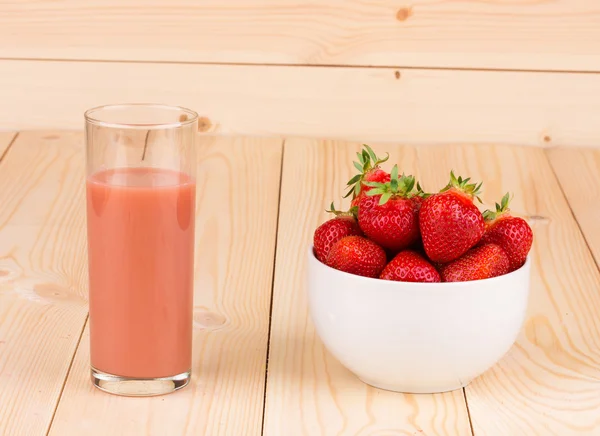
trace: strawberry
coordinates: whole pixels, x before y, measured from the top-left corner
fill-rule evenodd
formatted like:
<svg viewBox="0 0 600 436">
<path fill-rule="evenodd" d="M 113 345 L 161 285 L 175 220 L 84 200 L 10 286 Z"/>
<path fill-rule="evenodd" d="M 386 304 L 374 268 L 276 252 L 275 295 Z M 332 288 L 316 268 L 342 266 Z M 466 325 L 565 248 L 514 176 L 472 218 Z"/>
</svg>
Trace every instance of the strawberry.
<svg viewBox="0 0 600 436">
<path fill-rule="evenodd" d="M 499 276 L 509 272 L 509 259 L 507 254 L 499 245 L 493 244 L 487 244 L 478 246 L 468 251 L 465 255 L 450 263 L 441 266 L 440 271 L 442 281 L 448 282 L 467 281 L 479 280 Z"/>
<path fill-rule="evenodd" d="M 446 263 L 457 259 L 478 243 L 484 233 L 485 227 L 483 216 L 473 202 L 473 198 L 479 194 L 481 184 L 468 184 L 469 179 L 458 178 L 451 172 L 449 184 L 438 193 L 430 196 L 423 201 L 419 213 L 419 224 L 424 247 L 427 255 L 432 262 Z"/>
<path fill-rule="evenodd" d="M 427 197 L 431 195 L 424 192 L 419 183 L 417 183 L 416 193 L 412 196 L 410 198 L 413 203 L 414 211 L 415 215 L 415 219 L 418 220 L 419 211 L 422 204 Z M 413 247 L 417 251 L 425 256 L 421 235 L 419 230 L 418 238 Z"/>
<path fill-rule="evenodd" d="M 357 218 L 360 213 L 361 208 L 363 212 L 369 210 L 378 204 L 379 198 L 373 197 L 364 194 L 358 197 L 353 200 L 352 204 L 356 204 L 354 207 L 357 212 Z"/>
<path fill-rule="evenodd" d="M 324 263 L 330 250 L 334 243 L 347 236 L 363 234 L 352 211 L 346 212 L 336 211 L 332 202 L 331 210 L 326 211 L 335 214 L 335 217 L 323 223 L 315 230 L 313 238 L 313 243 L 315 255 L 319 261 Z"/>
<path fill-rule="evenodd" d="M 423 197 L 417 196 L 412 196 L 411 199 L 413 206 L 417 212 L 419 211 L 421 206 L 425 199 Z"/>
<path fill-rule="evenodd" d="M 396 253 L 405 248 L 415 243 L 419 237 L 418 214 L 411 198 L 411 192 L 415 183 L 414 177 L 403 175 L 398 178 L 398 167 L 394 166 L 391 173 L 391 180 L 386 183 L 367 182 L 367 186 L 372 187 L 359 202 L 358 209 L 358 217 L 359 225 L 367 237 L 392 253 Z"/>
<path fill-rule="evenodd" d="M 351 206 L 353 207 L 357 206 L 361 198 L 372 188 L 365 184 L 370 182 L 381 183 L 385 183 L 390 181 L 390 174 L 381 169 L 375 169 L 365 176 L 362 182 L 362 187 L 360 192 L 357 196 L 352 199 Z"/>
<path fill-rule="evenodd" d="M 416 193 L 411 197 L 411 201 L 412 200 L 416 210 L 419 211 L 422 204 L 431 194 L 424 192 L 422 188 L 418 182 L 417 181 L 416 188 Z"/>
<path fill-rule="evenodd" d="M 409 250 L 405 250 L 396 255 L 386 266 L 378 278 L 386 280 L 413 282 L 440 282 L 441 280 L 439 273 L 426 259 L 415 251 Z"/>
<path fill-rule="evenodd" d="M 519 217 L 512 216 L 508 207 L 510 199 L 509 192 L 502 199 L 500 204 L 496 203 L 496 211 L 486 210 L 483 214 L 486 226 L 484 234 L 480 243 L 494 243 L 502 247 L 507 254 L 510 262 L 510 272 L 520 268 L 524 263 L 533 243 L 533 233 L 531 228 L 525 220 Z"/>
<path fill-rule="evenodd" d="M 326 263 L 333 268 L 353 274 L 374 278 L 378 277 L 385 266 L 386 262 L 386 255 L 383 249 L 373 242 L 366 238 L 359 236 L 348 236 L 341 239 L 332 246 L 329 252 Z"/>
<path fill-rule="evenodd" d="M 385 183 L 390 180 L 390 175 L 378 166 L 388 160 L 389 154 L 384 158 L 377 157 L 373 150 L 367 144 L 363 144 L 364 148 L 361 153 L 357 153 L 358 161 L 353 162 L 354 166 L 359 172 L 348 182 L 347 187 L 350 188 L 344 198 L 352 195 L 352 207 L 357 206 L 361 197 L 372 188 L 366 184 L 367 182 Z"/>
</svg>

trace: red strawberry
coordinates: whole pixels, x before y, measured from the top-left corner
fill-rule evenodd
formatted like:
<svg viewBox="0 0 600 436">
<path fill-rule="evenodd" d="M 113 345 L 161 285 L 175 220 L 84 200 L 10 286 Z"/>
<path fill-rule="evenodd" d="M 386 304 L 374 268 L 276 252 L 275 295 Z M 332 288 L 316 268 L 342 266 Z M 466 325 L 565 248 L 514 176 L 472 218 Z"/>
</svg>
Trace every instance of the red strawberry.
<svg viewBox="0 0 600 436">
<path fill-rule="evenodd" d="M 328 254 L 334 243 L 347 236 L 363 234 L 353 213 L 349 212 L 342 212 L 336 211 L 332 202 L 331 210 L 327 211 L 335 214 L 336 216 L 320 225 L 314 232 L 313 243 L 315 255 L 320 262 L 325 262 Z"/>
<path fill-rule="evenodd" d="M 474 248 L 470 250 L 462 257 L 450 263 L 443 265 L 440 270 L 442 281 L 449 282 L 468 281 L 479 280 L 499 276 L 509 272 L 509 260 L 507 254 L 499 245 L 493 244 L 486 244 Z"/>
<path fill-rule="evenodd" d="M 424 192 L 419 183 L 417 181 L 417 192 L 410 198 L 413 203 L 415 218 L 418 222 L 418 217 L 421 206 L 425 199 L 431 195 Z M 413 247 L 416 251 L 425 255 L 425 253 L 421 236 L 420 232 L 419 230 L 418 238 Z"/>
<path fill-rule="evenodd" d="M 519 217 L 512 216 L 508 207 L 509 201 L 509 192 L 502 199 L 500 204 L 496 203 L 496 212 L 488 210 L 483 213 L 486 225 L 485 232 L 480 243 L 492 243 L 497 244 L 502 247 L 507 254 L 510 262 L 510 271 L 513 271 L 521 267 L 525 262 L 532 245 L 533 239 L 533 233 L 531 228 L 525 220 Z"/>
<path fill-rule="evenodd" d="M 485 226 L 482 214 L 473 203 L 473 198 L 478 195 L 481 184 L 468 184 L 469 179 L 456 178 L 451 171 L 451 179 L 449 184 L 439 193 L 431 195 L 422 203 L 419 214 L 419 219 L 421 234 L 425 250 L 430 260 L 434 262 L 447 263 L 460 257 L 479 242 L 484 232 Z"/>
<path fill-rule="evenodd" d="M 361 208 L 363 212 L 372 208 L 378 204 L 379 199 L 378 197 L 370 196 L 363 194 L 353 200 L 353 204 L 357 204 L 354 206 L 357 213 L 357 218 L 360 213 Z"/>
<path fill-rule="evenodd" d="M 364 197 L 367 192 L 373 188 L 369 186 L 365 183 L 385 183 L 390 181 L 390 174 L 383 170 L 379 168 L 374 168 L 365 174 L 361 186 L 361 190 L 359 194 L 352 200 L 351 205 L 353 207 L 358 205 L 361 198 Z"/>
<path fill-rule="evenodd" d="M 373 183 L 385 183 L 390 181 L 390 174 L 378 167 L 377 167 L 370 170 L 365 174 L 362 182 L 361 193 L 363 194 L 367 192 L 373 188 L 368 185 L 369 182 Z"/>
<path fill-rule="evenodd" d="M 416 192 L 411 198 L 417 212 L 419 211 L 422 204 L 425 200 L 427 198 L 431 196 L 431 194 L 427 193 L 425 193 L 420 185 L 421 184 L 417 182 L 416 187 Z"/>
<path fill-rule="evenodd" d="M 386 262 L 386 255 L 383 249 L 373 242 L 366 238 L 359 236 L 347 236 L 335 243 L 331 248 L 326 263 L 333 268 L 353 274 L 374 278 L 378 277 L 385 266 Z"/>
<path fill-rule="evenodd" d="M 353 162 L 354 166 L 359 172 L 349 181 L 347 185 L 350 189 L 344 197 L 352 196 L 352 207 L 357 206 L 360 198 L 371 189 L 366 183 L 370 182 L 385 183 L 390 180 L 390 175 L 378 166 L 388 160 L 389 154 L 384 158 L 377 157 L 369 145 L 363 144 L 364 148 L 361 153 L 357 153 L 358 158 L 358 162 Z"/>
<path fill-rule="evenodd" d="M 382 272 L 380 278 L 386 280 L 413 282 L 440 282 L 441 280 L 439 273 L 427 260 L 415 251 L 409 250 L 405 250 L 396 255 L 392 261 L 388 263 Z"/>
<path fill-rule="evenodd" d="M 391 181 L 384 184 L 371 182 L 367 183 L 372 189 L 360 200 L 358 208 L 358 221 L 362 230 L 370 239 L 391 252 L 395 253 L 415 243 L 419 237 L 418 214 L 415 209 L 415 205 L 410 197 L 415 181 L 414 177 L 402 175 L 398 178 L 398 167 L 394 166 L 391 175 Z M 377 202 L 373 203 L 374 198 Z"/>
<path fill-rule="evenodd" d="M 414 196 L 410 198 L 413 203 L 414 207 L 417 212 L 419 211 L 421 206 L 425 199 L 422 197 L 418 196 Z"/>
</svg>

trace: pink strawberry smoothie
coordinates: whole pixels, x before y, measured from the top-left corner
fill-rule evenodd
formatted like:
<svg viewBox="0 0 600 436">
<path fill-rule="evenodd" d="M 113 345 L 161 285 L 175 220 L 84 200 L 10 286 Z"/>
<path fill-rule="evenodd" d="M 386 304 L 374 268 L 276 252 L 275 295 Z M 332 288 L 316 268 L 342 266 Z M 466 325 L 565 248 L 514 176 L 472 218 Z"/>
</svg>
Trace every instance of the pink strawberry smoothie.
<svg viewBox="0 0 600 436">
<path fill-rule="evenodd" d="M 167 377 L 190 371 L 192 332 L 194 243 L 195 183 L 190 176 L 175 171 L 147 168 L 126 168 L 103 171 L 93 174 L 87 180 L 87 205 L 89 252 L 89 296 L 91 355 L 91 364 L 97 370 L 114 375 L 141 378 Z"/>
</svg>

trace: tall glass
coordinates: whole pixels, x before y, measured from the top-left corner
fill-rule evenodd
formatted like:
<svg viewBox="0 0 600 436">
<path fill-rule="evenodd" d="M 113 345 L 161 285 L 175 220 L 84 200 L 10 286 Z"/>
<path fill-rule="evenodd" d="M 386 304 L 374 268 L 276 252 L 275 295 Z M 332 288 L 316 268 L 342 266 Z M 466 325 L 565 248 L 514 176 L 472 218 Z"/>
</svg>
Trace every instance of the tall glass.
<svg viewBox="0 0 600 436">
<path fill-rule="evenodd" d="M 197 130 L 197 113 L 183 108 L 142 104 L 138 105 L 109 105 L 88 110 L 85 114 L 87 173 L 87 207 L 89 274 L 89 314 L 92 382 L 96 387 L 114 394 L 143 396 L 169 393 L 187 385 L 191 377 L 195 200 L 195 141 Z"/>
</svg>

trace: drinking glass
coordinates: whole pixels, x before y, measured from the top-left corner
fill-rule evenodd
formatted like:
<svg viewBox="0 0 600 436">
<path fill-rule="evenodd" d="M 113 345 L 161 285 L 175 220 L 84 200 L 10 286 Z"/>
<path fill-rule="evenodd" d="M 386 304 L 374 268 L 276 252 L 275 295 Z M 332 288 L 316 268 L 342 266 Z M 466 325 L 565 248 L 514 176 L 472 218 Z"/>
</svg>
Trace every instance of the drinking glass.
<svg viewBox="0 0 600 436">
<path fill-rule="evenodd" d="M 87 176 L 86 180 L 89 278 L 89 309 L 91 380 L 96 387 L 114 394 L 139 396 L 156 395 L 172 392 L 187 385 L 191 376 L 195 210 L 195 144 L 197 128 L 197 113 L 184 108 L 161 105 L 132 104 L 102 106 L 85 111 L 85 124 Z"/>
</svg>

